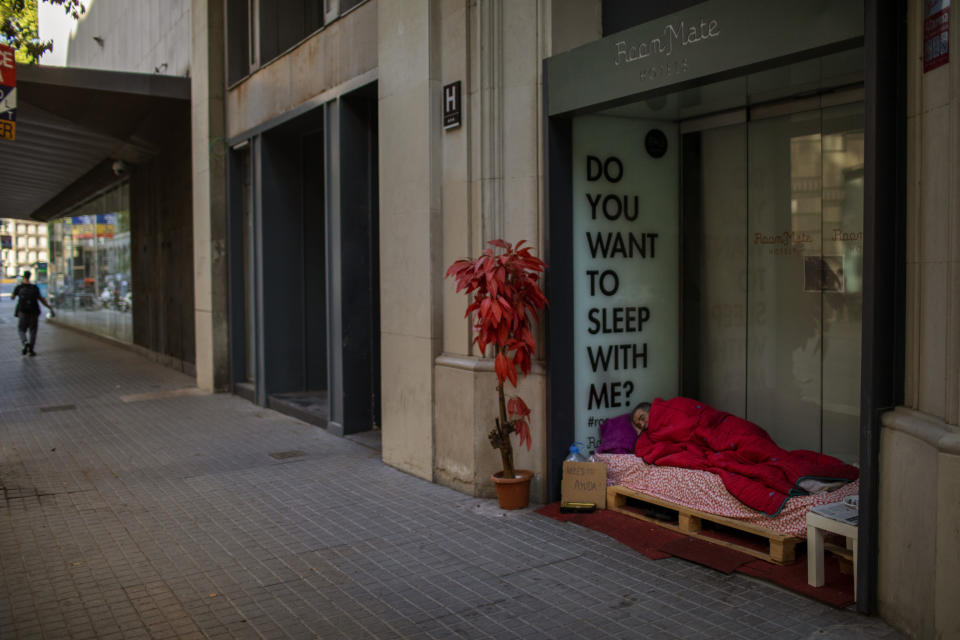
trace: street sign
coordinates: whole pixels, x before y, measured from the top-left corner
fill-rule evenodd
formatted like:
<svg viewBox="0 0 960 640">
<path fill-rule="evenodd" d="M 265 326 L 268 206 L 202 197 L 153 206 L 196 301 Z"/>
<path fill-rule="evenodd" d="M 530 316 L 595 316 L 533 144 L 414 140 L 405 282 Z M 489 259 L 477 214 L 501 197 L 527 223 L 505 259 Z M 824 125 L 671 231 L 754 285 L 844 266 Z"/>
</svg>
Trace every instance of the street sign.
<svg viewBox="0 0 960 640">
<path fill-rule="evenodd" d="M 443 129 L 447 130 L 461 126 L 461 115 L 462 111 L 461 100 L 461 82 L 457 81 L 443 86 Z"/>
<path fill-rule="evenodd" d="M 16 73 L 15 50 L 7 45 L 0 44 L 0 138 L 14 140 L 15 138 L 17 98 L 16 85 Z"/>
</svg>

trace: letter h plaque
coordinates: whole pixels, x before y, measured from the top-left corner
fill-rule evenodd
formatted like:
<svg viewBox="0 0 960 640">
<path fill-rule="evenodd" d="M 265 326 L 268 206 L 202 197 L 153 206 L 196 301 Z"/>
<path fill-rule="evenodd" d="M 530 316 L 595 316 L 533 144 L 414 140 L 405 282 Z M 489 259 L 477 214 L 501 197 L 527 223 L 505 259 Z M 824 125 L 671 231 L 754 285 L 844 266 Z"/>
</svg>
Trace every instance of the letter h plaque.
<svg viewBox="0 0 960 640">
<path fill-rule="evenodd" d="M 455 128 L 461 126 L 461 81 L 457 81 L 443 86 L 443 126 L 444 130 Z"/>
</svg>

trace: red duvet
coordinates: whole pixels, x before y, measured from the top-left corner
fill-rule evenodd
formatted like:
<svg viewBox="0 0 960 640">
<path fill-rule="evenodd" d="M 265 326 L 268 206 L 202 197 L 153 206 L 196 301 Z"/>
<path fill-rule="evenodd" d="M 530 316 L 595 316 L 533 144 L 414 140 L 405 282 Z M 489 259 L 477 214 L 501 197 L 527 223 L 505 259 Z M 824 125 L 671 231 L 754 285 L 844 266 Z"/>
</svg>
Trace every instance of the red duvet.
<svg viewBox="0 0 960 640">
<path fill-rule="evenodd" d="M 647 430 L 636 440 L 635 453 L 649 464 L 704 470 L 717 474 L 731 494 L 746 505 L 772 516 L 777 514 L 789 497 L 808 493 L 797 484 L 804 479 L 814 479 L 823 481 L 854 480 L 858 478 L 858 469 L 833 457 L 807 450 L 786 451 L 778 446 L 762 428 L 743 419 L 688 398 L 677 397 L 667 401 L 658 398 L 652 403 Z"/>
</svg>

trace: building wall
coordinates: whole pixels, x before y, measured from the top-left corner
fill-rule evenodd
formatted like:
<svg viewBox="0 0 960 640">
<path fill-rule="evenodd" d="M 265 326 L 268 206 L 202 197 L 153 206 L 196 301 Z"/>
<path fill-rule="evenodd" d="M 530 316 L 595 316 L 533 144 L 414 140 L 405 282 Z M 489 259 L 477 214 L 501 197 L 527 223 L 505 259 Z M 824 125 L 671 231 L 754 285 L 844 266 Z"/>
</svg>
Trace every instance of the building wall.
<svg viewBox="0 0 960 640">
<path fill-rule="evenodd" d="M 433 361 L 441 349 L 440 304 L 439 294 L 442 247 L 440 212 L 439 101 L 439 3 L 378 2 L 380 184 L 382 433 L 383 461 L 420 477 L 432 480 L 434 448 L 433 405 Z"/>
<path fill-rule="evenodd" d="M 439 86 L 461 80 L 464 109 L 462 126 L 441 132 L 437 113 L 427 125 L 428 133 L 439 137 L 441 226 L 443 242 L 442 264 L 431 273 L 435 283 L 455 259 L 478 256 L 488 241 L 500 237 L 512 243 L 525 239 L 541 257 L 545 251 L 542 137 L 542 61 L 546 57 L 600 37 L 600 3 L 560 0 L 522 3 L 449 0 L 438 5 Z M 491 361 L 476 351 L 469 322 L 463 316 L 468 300 L 449 280 L 441 284 L 442 325 L 439 329 L 442 352 L 433 362 L 434 480 L 479 497 L 495 494 L 490 475 L 501 468 L 500 456 L 487 439 L 497 413 L 496 379 Z M 515 390 L 508 385 L 508 394 L 520 395 L 531 408 L 532 450 L 514 448 L 516 466 L 533 470 L 532 499 L 546 500 L 546 368 L 541 360 Z M 410 455 L 417 447 L 409 442 Z"/>
<path fill-rule="evenodd" d="M 376 79 L 377 55 L 377 1 L 370 1 L 332 22 L 284 55 L 270 62 L 230 89 L 225 95 L 227 137 L 231 138 L 293 111 L 319 105 L 336 97 L 347 90 L 353 89 Z"/>
<path fill-rule="evenodd" d="M 190 75 L 190 22 L 191 0 L 157 0 L 132 2 L 128 0 L 89 0 L 86 4 L 87 10 L 73 30 L 67 46 L 67 66 L 183 76 Z"/>
<path fill-rule="evenodd" d="M 485 440 L 494 411 L 494 379 L 488 361 L 475 352 L 463 310 L 466 301 L 442 275 L 453 259 L 477 255 L 489 238 L 528 239 L 541 253 L 544 247 L 542 128 L 540 68 L 545 57 L 601 37 L 600 3 L 569 0 L 507 1 L 444 0 L 436 2 L 369 2 L 258 71 L 226 94 L 227 138 L 335 98 L 343 88 L 378 79 L 380 132 L 381 324 L 384 461 L 407 472 L 477 495 L 489 495 L 489 473 L 498 467 L 497 456 Z M 957 592 L 960 470 L 957 420 L 960 413 L 960 233 L 958 165 L 958 63 L 924 74 L 921 70 L 922 1 L 910 0 L 910 57 L 908 131 L 908 265 L 906 406 L 885 416 L 880 459 L 880 529 L 878 594 L 880 615 L 919 637 L 949 637 L 960 632 L 960 612 L 951 604 Z M 520 386 L 534 413 L 532 453 L 519 452 L 518 465 L 533 468 L 542 484 L 547 432 L 543 366 Z M 459 79 L 463 83 L 464 119 L 462 127 L 445 133 L 440 126 L 441 86 Z M 535 499 L 545 493 L 535 484 Z"/>
<path fill-rule="evenodd" d="M 881 616 L 918 638 L 960 637 L 960 610 L 954 605 L 960 589 L 960 442 L 960 262 L 960 96 L 960 64 L 954 61 L 924 74 L 922 66 L 923 4 L 920 0 L 908 0 L 907 159 L 907 266 L 905 406 L 884 416 L 880 460 L 880 511 L 878 565 L 878 606 Z M 954 6 L 949 30 L 954 37 L 960 27 L 960 19 Z"/>
<path fill-rule="evenodd" d="M 0 229 L 4 235 L 11 235 L 12 248 L 2 250 L 2 259 L 0 263 L 2 267 L 2 276 L 6 278 L 14 278 L 18 276 L 34 262 L 47 262 L 49 258 L 48 231 L 46 223 L 5 218 L 0 220 Z"/>
<path fill-rule="evenodd" d="M 190 124 L 185 106 L 181 112 L 164 112 L 141 125 L 152 134 L 157 129 L 165 131 L 165 143 L 153 160 L 130 168 L 132 290 L 134 299 L 134 344 L 143 348 L 145 355 L 192 373 L 195 360 L 193 242 L 193 209 L 191 199 Z M 130 2 L 126 0 L 88 0 L 86 13 L 72 27 L 66 51 L 66 67 L 180 76 L 190 75 L 191 47 L 191 0 L 165 0 L 153 2 Z"/>
<path fill-rule="evenodd" d="M 133 343 L 162 357 L 165 363 L 193 374 L 195 359 L 193 246 L 191 192 L 191 167 L 182 160 L 190 155 L 189 119 L 185 111 L 166 123 L 174 143 L 149 162 L 132 168 L 130 183 L 131 267 L 133 299 Z"/>
<path fill-rule="evenodd" d="M 222 93 L 222 137 L 214 134 L 216 106 L 214 75 L 224 70 L 210 71 L 208 80 L 194 80 L 194 152 L 195 176 L 209 168 L 209 187 L 195 188 L 196 210 L 204 209 L 204 202 L 218 192 L 212 181 L 221 170 L 214 155 L 205 151 L 211 138 L 221 141 L 225 157 L 229 151 L 225 141 L 252 140 L 255 199 L 251 204 L 255 219 L 268 231 L 282 230 L 278 235 L 261 235 L 258 244 L 263 270 L 258 277 L 270 280 L 269 271 L 287 271 L 285 282 L 294 287 L 289 268 L 300 270 L 305 263 L 288 250 L 281 258 L 276 251 L 285 251 L 294 220 L 300 220 L 302 206 L 315 211 L 321 202 L 301 203 L 299 187 L 288 188 L 269 177 L 286 158 L 298 167 L 299 140 L 277 147 L 278 136 L 305 134 L 303 127 L 326 129 L 311 140 L 323 140 L 324 149 L 314 149 L 313 163 L 323 156 L 323 175 L 317 175 L 313 197 L 323 199 L 327 237 L 310 239 L 325 244 L 328 271 L 325 275 L 330 318 L 308 317 L 299 312 L 285 319 L 293 324 L 311 322 L 310 330 L 325 336 L 329 380 L 325 380 L 331 429 L 356 429 L 355 409 L 360 405 L 347 394 L 358 392 L 343 381 L 360 365 L 346 353 L 359 347 L 354 339 L 361 323 L 342 328 L 340 320 L 358 309 L 339 302 L 354 299 L 348 294 L 341 298 L 342 286 L 356 273 L 342 273 L 356 257 L 339 253 L 356 230 L 357 217 L 344 224 L 341 217 L 362 209 L 357 198 L 341 204 L 341 190 L 356 188 L 356 180 L 341 184 L 341 168 L 360 159 L 356 148 L 340 148 L 339 137 L 350 118 L 357 115 L 348 105 L 377 82 L 377 1 L 369 0 L 360 4 L 342 2 L 326 16 L 328 22 L 277 57 L 262 61 L 257 69 L 246 69 L 245 56 L 237 55 L 242 68 L 231 69 L 232 85 Z M 221 388 L 219 372 L 232 346 L 237 354 L 245 351 L 229 340 L 221 351 L 219 340 L 228 335 L 228 311 L 218 312 L 216 306 L 226 302 L 227 273 L 203 266 L 197 273 L 198 342 L 211 342 L 210 354 L 198 368 L 198 383 Z M 258 342 L 257 402 L 267 402 L 264 396 L 279 391 L 302 391 L 307 381 L 296 376 L 279 350 L 267 347 L 265 335 Z M 226 217 L 208 226 L 197 223 L 197 237 L 204 238 L 197 251 L 197 265 L 211 264 L 224 256 Z M 214 17 L 208 17 L 209 29 L 195 29 L 194 59 L 205 58 L 204 68 L 212 70 L 216 49 L 200 42 L 213 31 Z M 278 290 L 274 286 L 259 293 L 261 310 Z M 226 33 L 227 42 L 239 47 L 246 34 Z M 284 319 L 273 314 L 258 318 L 261 327 Z M 194 0 L 195 13 L 212 14 L 203 0 Z M 282 340 L 283 348 L 300 351 L 294 342 Z M 299 184 L 299 175 L 291 177 L 290 185 Z M 231 193 L 239 194 L 238 185 L 231 185 Z M 243 31 L 236 19 L 233 30 Z M 206 102 L 198 107 L 198 97 Z"/>
<path fill-rule="evenodd" d="M 191 122 L 192 210 L 193 317 L 195 332 L 197 386 L 207 390 L 224 390 L 228 382 L 229 360 L 228 354 L 226 196 L 225 86 L 223 3 L 192 0 L 190 47 L 192 51 L 191 88 Z"/>
</svg>

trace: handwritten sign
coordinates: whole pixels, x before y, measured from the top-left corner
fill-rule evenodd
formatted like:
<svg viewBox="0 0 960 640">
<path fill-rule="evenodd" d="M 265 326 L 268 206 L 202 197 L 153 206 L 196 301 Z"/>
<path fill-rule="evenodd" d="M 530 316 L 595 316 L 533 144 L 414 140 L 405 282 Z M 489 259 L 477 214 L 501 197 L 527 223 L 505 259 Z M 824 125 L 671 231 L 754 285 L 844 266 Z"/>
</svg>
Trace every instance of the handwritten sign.
<svg viewBox="0 0 960 640">
<path fill-rule="evenodd" d="M 599 509 L 605 508 L 606 490 L 606 471 L 607 467 L 606 463 L 578 462 L 567 461 L 563 463 L 563 471 L 561 487 L 561 503 L 572 502 L 595 503 Z"/>
</svg>

